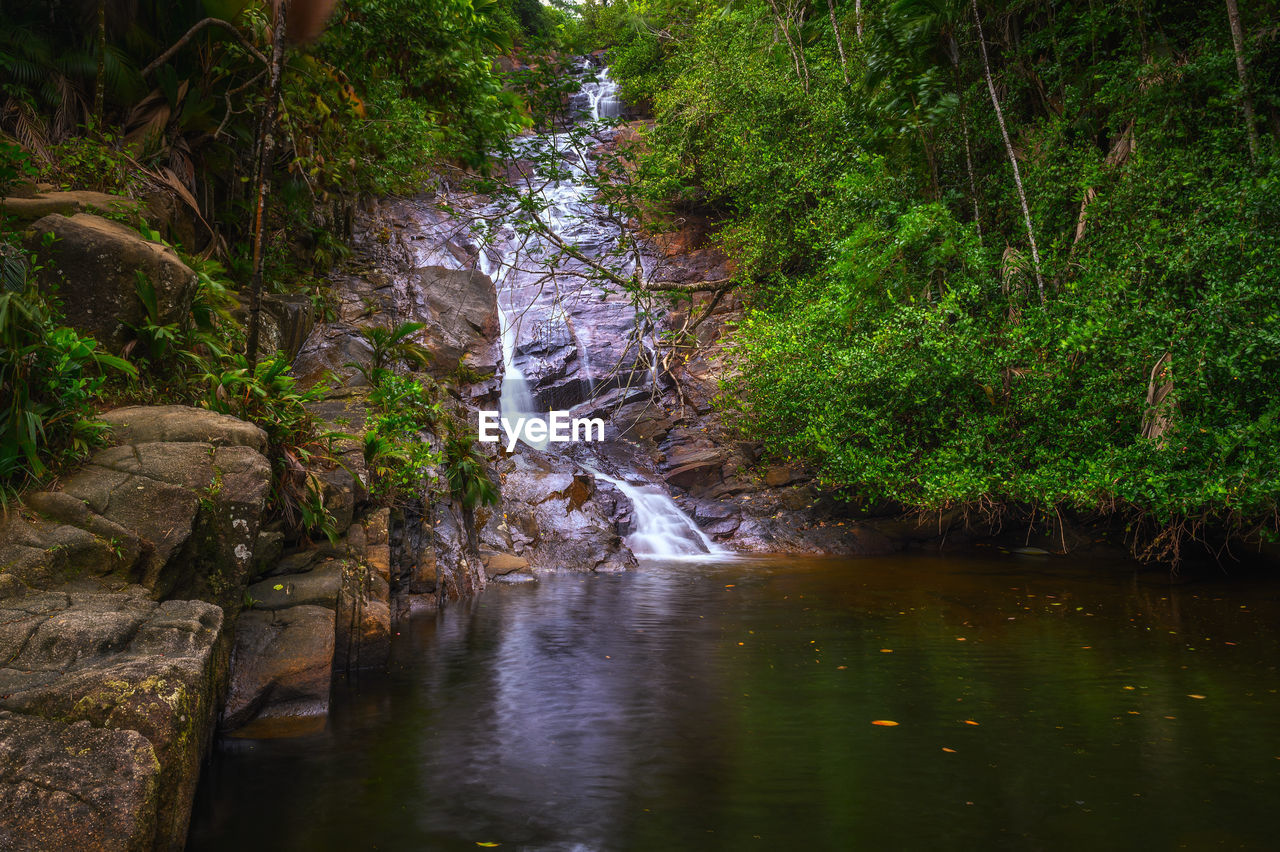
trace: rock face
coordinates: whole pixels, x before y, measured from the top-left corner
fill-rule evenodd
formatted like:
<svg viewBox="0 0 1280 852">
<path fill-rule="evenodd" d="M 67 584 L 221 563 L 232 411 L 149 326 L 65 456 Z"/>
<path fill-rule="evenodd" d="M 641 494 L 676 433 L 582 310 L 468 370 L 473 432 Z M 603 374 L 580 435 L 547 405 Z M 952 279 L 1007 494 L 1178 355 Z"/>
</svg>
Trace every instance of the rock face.
<svg viewBox="0 0 1280 852">
<path fill-rule="evenodd" d="M 457 270 L 435 265 L 414 270 L 417 280 L 414 317 L 428 325 L 425 344 L 432 357 L 430 371 L 440 376 L 450 373 L 463 363 L 480 373 L 494 373 L 500 362 L 493 344 L 499 332 L 498 308 L 494 284 L 487 276 L 476 270 Z"/>
<path fill-rule="evenodd" d="M 179 406 L 122 409 L 107 416 L 123 444 L 97 452 L 83 468 L 63 478 L 57 489 L 30 495 L 0 521 L 0 708 L 0 812 L 0 847 L 42 849 L 180 849 L 184 842 L 191 799 L 226 684 L 230 643 L 222 607 L 235 614 L 251 564 L 270 476 L 262 431 L 232 418 Z"/>
<path fill-rule="evenodd" d="M 196 284 L 196 275 L 169 247 L 143 239 L 137 232 L 121 224 L 92 214 L 78 213 L 69 217 L 53 213 L 36 221 L 24 232 L 23 242 L 43 266 L 37 281 L 44 292 L 56 291 L 64 307 L 68 324 L 102 342 L 110 352 L 118 351 L 131 337 L 128 326 L 141 324 L 147 314 L 137 295 L 140 274 L 155 287 L 160 324 L 181 323 L 187 316 Z M 47 243 L 50 233 L 55 241 Z"/>
<path fill-rule="evenodd" d="M 67 849 L 142 852 L 151 849 L 157 822 L 158 763 L 150 742 L 138 732 L 96 728 L 83 721 L 70 725 L 0 711 L 0 848 L 14 852 L 44 852 Z"/>
<path fill-rule="evenodd" d="M 135 586 L 131 591 L 114 594 L 44 592 L 0 601 L 0 658 L 7 661 L 0 670 L 0 708 L 8 712 L 0 720 L 0 826 L 44 825 L 13 848 L 53 849 L 178 849 L 183 845 L 193 792 L 226 672 L 226 647 L 221 609 L 201 601 L 154 602 Z"/>
<path fill-rule="evenodd" d="M 422 322 L 426 327 L 416 340 L 431 354 L 428 371 L 438 377 L 451 374 L 463 366 L 469 375 L 460 389 L 466 398 L 487 397 L 497 391 L 501 353 L 496 292 L 492 280 L 473 268 L 459 270 L 429 263 L 404 266 L 401 258 L 389 256 L 386 246 L 365 244 L 360 247 L 367 260 L 391 271 L 372 270 L 359 275 L 337 275 L 332 283 L 339 302 L 337 321 L 315 326 L 297 356 L 294 372 L 305 386 L 316 383 L 327 372 L 333 372 L 348 386 L 361 386 L 365 379 L 348 364 L 370 365 L 372 350 L 360 331 L 372 327 L 388 327 L 392 316 L 399 322 Z M 474 258 L 459 247 L 458 254 L 474 266 Z M 413 207 L 413 215 L 430 218 L 429 212 Z"/>
<path fill-rule="evenodd" d="M 488 577 L 552 570 L 594 571 L 610 572 L 635 567 L 635 558 L 618 533 L 618 519 L 630 507 L 623 496 L 565 457 L 521 446 L 515 455 L 495 461 L 502 503 L 482 524 L 480 536 L 481 556 Z"/>
</svg>

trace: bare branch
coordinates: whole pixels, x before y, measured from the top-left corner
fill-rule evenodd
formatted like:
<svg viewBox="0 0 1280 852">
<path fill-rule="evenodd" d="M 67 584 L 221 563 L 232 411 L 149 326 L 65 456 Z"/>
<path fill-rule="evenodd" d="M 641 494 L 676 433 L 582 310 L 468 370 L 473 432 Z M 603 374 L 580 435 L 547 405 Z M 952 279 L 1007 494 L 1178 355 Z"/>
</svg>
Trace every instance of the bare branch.
<svg viewBox="0 0 1280 852">
<path fill-rule="evenodd" d="M 210 26 L 218 27 L 232 34 L 245 49 L 249 53 L 257 60 L 265 65 L 269 64 L 268 60 L 233 24 L 220 18 L 208 17 L 196 23 L 179 40 L 142 70 L 140 76 L 144 79 L 158 68 L 166 63 L 179 51 L 184 47 L 202 30 Z"/>
</svg>

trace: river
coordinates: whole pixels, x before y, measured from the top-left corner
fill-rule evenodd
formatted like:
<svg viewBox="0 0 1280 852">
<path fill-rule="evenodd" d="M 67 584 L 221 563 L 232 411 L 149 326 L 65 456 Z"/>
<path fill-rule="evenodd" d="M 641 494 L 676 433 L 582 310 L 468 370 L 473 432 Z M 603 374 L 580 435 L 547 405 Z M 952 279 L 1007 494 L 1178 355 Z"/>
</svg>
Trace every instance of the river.
<svg viewBox="0 0 1280 852">
<path fill-rule="evenodd" d="M 529 850 L 1272 848 L 1271 808 L 1280 794 L 1280 698 L 1277 587 L 1221 580 L 1171 588 L 1160 574 L 996 554 L 985 560 L 909 558 L 859 560 L 723 559 L 647 562 L 635 573 L 608 576 L 554 575 L 529 584 L 493 587 L 477 600 L 402 625 L 390 671 L 336 686 L 329 727 L 320 735 L 292 740 L 227 741 L 217 752 L 198 793 L 190 850 L 474 850 L 479 842 Z"/>
</svg>

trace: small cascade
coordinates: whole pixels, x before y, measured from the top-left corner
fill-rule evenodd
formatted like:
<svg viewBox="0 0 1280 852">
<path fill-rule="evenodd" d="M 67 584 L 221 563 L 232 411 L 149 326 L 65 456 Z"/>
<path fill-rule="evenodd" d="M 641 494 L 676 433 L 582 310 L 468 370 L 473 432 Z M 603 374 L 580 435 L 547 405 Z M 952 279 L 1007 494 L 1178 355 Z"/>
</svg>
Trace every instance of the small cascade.
<svg viewBox="0 0 1280 852">
<path fill-rule="evenodd" d="M 590 119 L 597 120 L 608 118 L 619 117 L 622 113 L 623 104 L 618 97 L 618 84 L 609 78 L 607 68 L 599 70 L 598 79 L 594 82 L 583 83 L 582 92 L 587 98 L 590 108 Z"/>
<path fill-rule="evenodd" d="M 639 557 L 669 558 L 674 557 L 721 554 L 725 551 L 709 539 L 688 516 L 684 514 L 669 495 L 653 485 L 636 486 L 588 467 L 593 476 L 618 488 L 633 503 L 633 530 L 626 538 L 627 546 Z"/>
</svg>

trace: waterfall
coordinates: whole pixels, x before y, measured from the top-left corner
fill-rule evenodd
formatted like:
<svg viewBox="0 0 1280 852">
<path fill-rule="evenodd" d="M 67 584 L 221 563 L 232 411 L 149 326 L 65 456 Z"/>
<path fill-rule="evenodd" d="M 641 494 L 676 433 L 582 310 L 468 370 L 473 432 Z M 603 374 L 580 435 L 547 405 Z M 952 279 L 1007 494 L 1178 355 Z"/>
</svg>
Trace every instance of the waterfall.
<svg viewBox="0 0 1280 852">
<path fill-rule="evenodd" d="M 592 120 L 599 120 L 605 118 L 619 117 L 622 113 L 622 103 L 618 97 L 618 84 L 609 78 L 607 68 L 600 70 L 598 78 L 595 82 L 587 82 L 582 85 L 582 93 L 587 96 L 590 107 Z"/>
<path fill-rule="evenodd" d="M 520 285 L 520 273 L 511 267 L 523 265 L 481 252 L 479 264 L 495 283 L 498 293 L 504 371 L 500 394 L 500 415 L 513 421 L 541 417 L 527 379 L 517 362 L 520 324 L 531 316 L 555 316 L 556 307 L 549 310 L 538 301 L 537 287 Z M 662 557 L 693 556 L 723 553 L 657 484 L 635 485 L 587 467 L 594 477 L 617 487 L 633 504 L 633 529 L 626 542 L 637 556 Z M 548 227 L 569 241 L 586 232 L 590 237 L 593 226 L 588 220 L 590 187 L 581 176 L 586 175 L 591 165 L 565 145 L 559 134 L 550 133 L 533 144 L 545 144 L 563 155 L 569 167 L 570 176 L 540 190 L 550 204 L 545 214 Z M 591 120 L 622 114 L 616 85 L 603 70 L 596 82 L 583 83 L 582 94 L 589 100 Z M 590 367 L 593 335 L 585 325 L 576 329 L 582 371 L 591 390 L 595 389 Z M 651 342 L 645 339 L 652 381 L 657 382 L 657 358 Z M 547 449 L 547 441 L 530 444 L 537 449 Z"/>
<path fill-rule="evenodd" d="M 669 495 L 652 485 L 636 486 L 588 467 L 593 476 L 617 487 L 633 503 L 633 528 L 625 542 L 637 556 L 668 557 L 721 554 L 725 551 L 709 539 L 686 514 L 682 512 Z"/>
</svg>

